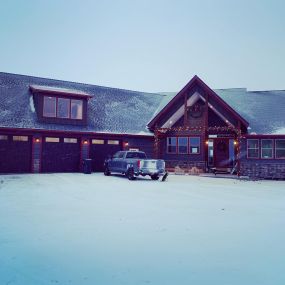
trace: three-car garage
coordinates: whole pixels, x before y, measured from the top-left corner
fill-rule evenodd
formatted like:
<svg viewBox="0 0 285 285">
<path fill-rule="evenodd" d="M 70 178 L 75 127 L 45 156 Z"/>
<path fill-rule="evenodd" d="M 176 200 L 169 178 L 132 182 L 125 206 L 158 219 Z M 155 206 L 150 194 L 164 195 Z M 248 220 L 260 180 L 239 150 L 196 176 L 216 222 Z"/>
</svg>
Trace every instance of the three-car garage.
<svg viewBox="0 0 285 285">
<path fill-rule="evenodd" d="M 85 158 L 92 158 L 92 171 L 95 172 L 103 171 L 104 165 L 104 160 L 110 155 L 112 155 L 123 148 L 122 140 L 113 138 L 91 137 L 61 136 L 53 134 L 31 135 L 24 135 L 0 134 L 0 173 L 26 173 L 39 172 L 44 173 L 67 172 L 78 172 L 82 170 L 82 160 Z"/>
</svg>

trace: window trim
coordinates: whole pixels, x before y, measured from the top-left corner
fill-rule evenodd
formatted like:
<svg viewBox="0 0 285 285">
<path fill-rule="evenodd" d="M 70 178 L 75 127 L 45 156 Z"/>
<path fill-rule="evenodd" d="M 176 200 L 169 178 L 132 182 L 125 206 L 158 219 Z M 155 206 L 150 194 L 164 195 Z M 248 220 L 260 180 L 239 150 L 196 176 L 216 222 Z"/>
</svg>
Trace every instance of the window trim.
<svg viewBox="0 0 285 285">
<path fill-rule="evenodd" d="M 60 137 L 45 137 L 44 142 L 47 143 L 60 143 Z"/>
<path fill-rule="evenodd" d="M 260 159 L 274 159 L 274 140 L 272 139 L 265 139 L 261 139 L 260 146 Z M 267 158 L 265 157 L 263 157 L 263 149 L 272 149 L 272 156 Z M 272 143 L 272 148 L 263 148 L 262 146 L 262 142 L 264 141 L 267 140 L 267 141 L 270 140 Z"/>
<path fill-rule="evenodd" d="M 12 141 L 15 142 L 29 142 L 29 136 L 23 135 L 13 135 L 12 137 Z"/>
<path fill-rule="evenodd" d="M 75 137 L 70 138 L 68 137 L 64 137 L 63 139 L 63 143 L 76 144 L 78 143 L 78 138 L 73 138 Z"/>
<path fill-rule="evenodd" d="M 84 111 L 84 99 L 76 99 L 69 97 L 68 98 L 60 96 L 55 96 L 43 95 L 42 113 L 42 117 L 44 118 L 51 119 L 68 120 L 75 121 L 83 121 L 85 116 Z M 45 98 L 55 98 L 55 116 L 46 116 L 44 111 L 45 105 Z M 69 100 L 68 107 L 68 117 L 59 117 L 58 114 L 58 103 L 59 99 L 62 99 Z M 82 117 L 80 118 L 72 118 L 71 111 L 71 110 L 72 101 L 79 101 L 81 102 L 82 110 Z"/>
<path fill-rule="evenodd" d="M 259 139 L 247 139 L 247 155 L 247 159 L 256 159 L 254 160 L 258 159 L 256 160 L 260 159 L 260 144 Z M 249 149 L 257 149 L 258 151 L 258 156 L 256 157 L 249 157 L 248 152 Z M 249 148 L 248 146 L 249 146 L 248 142 L 251 141 L 253 141 L 251 140 L 257 141 L 258 145 L 257 148 Z"/>
<path fill-rule="evenodd" d="M 94 145 L 104 145 L 105 144 L 105 140 L 103 139 L 93 139 L 95 138 L 91 139 L 91 144 Z"/>
<path fill-rule="evenodd" d="M 108 139 L 107 141 L 107 145 L 120 145 L 120 140 L 116 140 Z"/>
<path fill-rule="evenodd" d="M 199 136 L 189 136 L 188 138 L 189 152 L 190 155 L 197 155 L 201 154 L 201 137 Z M 190 139 L 193 138 L 198 138 L 199 140 L 199 152 L 195 153 L 193 153 L 191 152 L 191 148 Z"/>
<path fill-rule="evenodd" d="M 276 153 L 277 150 L 280 149 L 285 149 L 285 148 L 278 148 L 276 147 L 277 141 L 281 141 L 279 140 L 284 141 L 285 141 L 285 139 L 275 139 L 275 145 L 274 143 L 275 147 L 275 153 L 274 151 L 275 156 L 275 159 L 282 160 L 284 160 L 285 158 L 277 158 Z"/>
<path fill-rule="evenodd" d="M 177 137 L 177 154 L 189 154 L 189 137 L 185 136 L 181 136 Z M 180 152 L 179 149 L 179 139 L 181 138 L 185 138 L 187 141 L 186 148 L 186 152 Z"/>
<path fill-rule="evenodd" d="M 8 135 L 2 134 L 0 134 L 0 141 L 8 141 L 9 139 Z"/>
<path fill-rule="evenodd" d="M 178 137 L 176 136 L 169 136 L 171 137 L 167 137 L 167 142 L 166 153 L 169 154 L 178 154 Z M 174 138 L 176 139 L 175 152 L 169 152 L 168 149 L 169 145 L 170 147 L 168 140 L 170 138 Z"/>
<path fill-rule="evenodd" d="M 45 95 L 47 96 L 43 96 L 43 106 L 42 113 L 43 117 L 48 118 L 57 118 L 57 97 L 51 96 Z M 45 98 L 48 98 L 55 99 L 54 106 L 55 104 L 55 109 L 54 116 L 49 116 L 45 115 Z"/>
</svg>

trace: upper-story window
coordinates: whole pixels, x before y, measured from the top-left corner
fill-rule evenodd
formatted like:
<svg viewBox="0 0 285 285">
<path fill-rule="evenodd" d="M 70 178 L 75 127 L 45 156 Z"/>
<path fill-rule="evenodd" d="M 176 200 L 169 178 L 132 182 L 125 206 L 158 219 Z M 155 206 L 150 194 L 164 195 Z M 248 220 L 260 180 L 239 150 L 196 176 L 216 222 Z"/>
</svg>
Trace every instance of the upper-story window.
<svg viewBox="0 0 285 285">
<path fill-rule="evenodd" d="M 44 96 L 44 101 L 43 116 L 48 117 L 56 117 L 56 97 L 50 97 Z"/>
<path fill-rule="evenodd" d="M 45 117 L 69 119 L 74 119 L 81 120 L 83 117 L 83 102 L 82 100 L 57 97 L 44 96 L 43 107 L 43 116 Z"/>
</svg>

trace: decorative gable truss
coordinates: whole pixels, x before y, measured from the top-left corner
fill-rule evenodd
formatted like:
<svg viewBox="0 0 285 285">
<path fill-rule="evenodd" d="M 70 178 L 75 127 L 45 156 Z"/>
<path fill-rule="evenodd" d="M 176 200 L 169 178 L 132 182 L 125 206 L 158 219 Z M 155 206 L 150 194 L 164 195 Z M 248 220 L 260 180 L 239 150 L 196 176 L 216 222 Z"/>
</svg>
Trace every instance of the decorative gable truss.
<svg viewBox="0 0 285 285">
<path fill-rule="evenodd" d="M 192 122 L 200 118 L 201 118 L 199 125 L 207 128 L 211 119 L 209 116 L 210 110 L 224 122 L 225 126 L 232 128 L 240 128 L 243 133 L 247 133 L 248 122 L 243 118 L 202 81 L 198 76 L 194 76 L 188 84 L 148 123 L 149 129 L 153 131 L 158 128 L 163 129 L 167 129 L 175 127 L 178 122 L 181 127 L 194 127 Z"/>
</svg>

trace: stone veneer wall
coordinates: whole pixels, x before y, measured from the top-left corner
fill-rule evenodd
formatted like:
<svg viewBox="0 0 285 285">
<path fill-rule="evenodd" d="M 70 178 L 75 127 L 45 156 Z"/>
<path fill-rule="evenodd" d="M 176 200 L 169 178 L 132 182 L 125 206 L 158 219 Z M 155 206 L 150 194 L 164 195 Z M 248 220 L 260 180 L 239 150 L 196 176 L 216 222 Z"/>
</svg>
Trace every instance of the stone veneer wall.
<svg viewBox="0 0 285 285">
<path fill-rule="evenodd" d="M 243 176 L 247 176 L 251 178 L 268 179 L 285 179 L 285 163 L 280 162 L 276 161 L 277 162 L 271 162 L 265 163 L 267 162 L 242 161 L 241 164 L 241 175 Z"/>
</svg>

